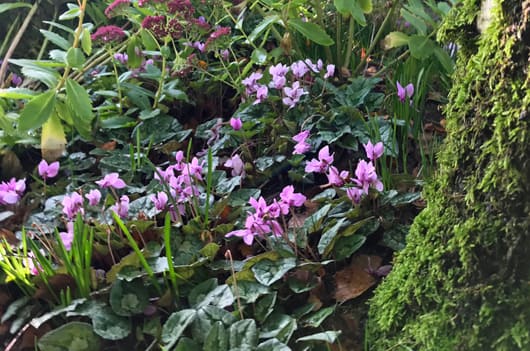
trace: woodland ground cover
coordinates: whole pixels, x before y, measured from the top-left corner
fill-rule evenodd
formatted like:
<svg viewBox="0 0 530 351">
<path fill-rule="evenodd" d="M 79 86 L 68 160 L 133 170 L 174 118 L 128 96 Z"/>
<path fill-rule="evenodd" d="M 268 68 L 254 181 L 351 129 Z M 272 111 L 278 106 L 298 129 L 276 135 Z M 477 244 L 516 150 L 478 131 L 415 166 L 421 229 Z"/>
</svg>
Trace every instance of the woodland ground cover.
<svg viewBox="0 0 530 351">
<path fill-rule="evenodd" d="M 454 45 L 434 41 L 435 30 L 453 3 L 415 0 L 390 3 L 364 1 L 258 1 L 121 0 L 84 2 L 53 4 L 53 12 L 38 12 L 46 3 L 13 2 L 0 5 L 5 34 L 0 53 L 4 58 L 0 71 L 0 144 L 3 150 L 0 191 L 2 308 L 1 331 L 6 350 L 91 350 L 131 348 L 141 350 L 361 350 L 370 344 L 369 332 L 364 329 L 370 289 L 391 270 L 392 253 L 403 248 L 408 227 L 423 205 L 420 186 L 435 170 L 434 155 L 445 128 L 437 107 L 443 104 L 453 66 Z"/>
</svg>

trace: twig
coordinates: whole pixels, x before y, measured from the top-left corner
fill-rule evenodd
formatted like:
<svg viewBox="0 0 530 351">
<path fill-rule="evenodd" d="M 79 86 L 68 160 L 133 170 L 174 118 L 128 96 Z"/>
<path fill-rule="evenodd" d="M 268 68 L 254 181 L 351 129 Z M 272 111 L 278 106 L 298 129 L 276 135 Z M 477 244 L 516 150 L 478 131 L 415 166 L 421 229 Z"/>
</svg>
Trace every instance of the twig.
<svg viewBox="0 0 530 351">
<path fill-rule="evenodd" d="M 4 80 L 8 65 L 9 60 L 13 54 L 16 48 L 22 37 L 38 8 L 40 1 L 41 0 L 37 0 L 33 5 L 26 17 L 19 30 L 11 43 L 2 63 L 0 67 L 0 87 L 3 88 L 5 83 Z"/>
</svg>

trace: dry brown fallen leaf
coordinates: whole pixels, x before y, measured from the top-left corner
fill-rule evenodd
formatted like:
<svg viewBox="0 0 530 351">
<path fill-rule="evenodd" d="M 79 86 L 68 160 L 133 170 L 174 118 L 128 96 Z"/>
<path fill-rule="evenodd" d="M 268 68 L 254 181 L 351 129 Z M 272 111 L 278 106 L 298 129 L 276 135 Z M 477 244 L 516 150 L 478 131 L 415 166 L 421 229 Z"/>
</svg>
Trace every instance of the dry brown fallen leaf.
<svg viewBox="0 0 530 351">
<path fill-rule="evenodd" d="M 378 281 L 372 274 L 368 272 L 375 270 L 381 266 L 382 258 L 378 256 L 359 255 L 353 258 L 351 264 L 347 267 L 336 273 L 334 277 L 336 289 L 334 295 L 336 300 L 341 303 L 359 296 L 371 287 Z"/>
</svg>

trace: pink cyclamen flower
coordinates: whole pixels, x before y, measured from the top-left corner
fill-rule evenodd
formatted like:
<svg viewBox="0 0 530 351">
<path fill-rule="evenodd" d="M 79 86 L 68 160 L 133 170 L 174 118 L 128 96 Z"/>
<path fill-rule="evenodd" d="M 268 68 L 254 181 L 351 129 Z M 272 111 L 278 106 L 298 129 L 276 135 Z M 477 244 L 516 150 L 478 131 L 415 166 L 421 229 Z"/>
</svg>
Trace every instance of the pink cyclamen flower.
<svg viewBox="0 0 530 351">
<path fill-rule="evenodd" d="M 280 194 L 280 197 L 282 201 L 290 206 L 300 207 L 304 204 L 306 200 L 306 196 L 300 193 L 295 193 L 294 190 L 294 186 L 291 185 L 285 186 Z"/>
<path fill-rule="evenodd" d="M 346 191 L 347 196 L 353 203 L 358 204 L 360 203 L 363 193 L 363 190 L 359 188 L 355 187 L 349 187 L 351 188 L 347 188 Z"/>
<path fill-rule="evenodd" d="M 111 210 L 115 212 L 119 217 L 123 219 L 127 217 L 128 216 L 129 206 L 129 201 L 130 201 L 127 195 L 124 195 L 120 197 L 120 201 L 111 207 Z"/>
<path fill-rule="evenodd" d="M 414 87 L 412 83 L 410 83 L 404 87 L 401 85 L 399 81 L 396 82 L 397 90 L 397 95 L 401 102 L 404 102 L 407 96 L 410 100 L 411 105 L 412 103 L 412 99 L 411 99 L 414 93 Z"/>
<path fill-rule="evenodd" d="M 245 174 L 244 163 L 238 154 L 236 154 L 233 156 L 224 163 L 224 167 L 230 168 L 232 169 L 231 173 L 232 177 L 238 176 L 242 176 L 242 178 Z"/>
<path fill-rule="evenodd" d="M 303 78 L 306 73 L 309 72 L 309 69 L 305 62 L 301 61 L 298 61 L 291 64 L 291 70 L 294 76 L 299 79 Z"/>
<path fill-rule="evenodd" d="M 331 64 L 328 64 L 326 67 L 326 72 L 324 76 L 324 79 L 326 79 L 330 78 L 334 76 L 335 69 L 335 65 Z"/>
<path fill-rule="evenodd" d="M 74 219 L 77 213 L 84 214 L 83 203 L 83 199 L 79 193 L 74 192 L 69 196 L 65 195 L 62 201 L 63 212 L 67 217 L 70 220 Z"/>
<path fill-rule="evenodd" d="M 329 184 L 336 186 L 342 186 L 345 184 L 349 177 L 349 172 L 345 170 L 339 172 L 337 168 L 333 166 L 330 166 L 328 170 L 327 176 Z"/>
<path fill-rule="evenodd" d="M 23 81 L 22 77 L 16 74 L 17 73 L 12 73 L 11 78 L 11 82 L 14 86 L 18 87 L 19 86 L 23 83 Z"/>
<path fill-rule="evenodd" d="M 303 154 L 310 150 L 311 149 L 311 145 L 306 142 L 306 140 L 309 136 L 310 135 L 310 131 L 309 130 L 305 130 L 292 137 L 293 140 L 297 142 L 297 143 L 294 148 L 293 154 Z"/>
<path fill-rule="evenodd" d="M 368 143 L 363 145 L 365 149 L 367 156 L 370 160 L 374 161 L 380 157 L 381 157 L 384 151 L 383 143 L 379 142 L 374 145 L 372 145 L 371 141 L 368 141 Z"/>
<path fill-rule="evenodd" d="M 24 192 L 26 187 L 25 183 L 25 179 L 16 180 L 15 178 L 11 178 L 9 182 L 4 182 L 0 183 L 0 205 L 9 205 L 16 204 L 21 198 Z"/>
<path fill-rule="evenodd" d="M 294 107 L 300 100 L 301 96 L 307 94 L 307 92 L 305 92 L 303 88 L 300 88 L 300 83 L 297 81 L 293 83 L 292 87 L 285 87 L 283 88 L 283 92 L 285 96 L 282 100 L 282 101 L 285 105 L 289 106 L 289 109 Z"/>
<path fill-rule="evenodd" d="M 66 250 L 70 251 L 74 236 L 74 223 L 70 221 L 66 225 L 67 231 L 65 232 L 60 232 L 59 234 L 62 242 Z"/>
<path fill-rule="evenodd" d="M 102 196 L 99 190 L 95 189 L 91 189 L 88 194 L 85 194 L 85 198 L 89 201 L 89 205 L 92 206 L 96 206 L 99 202 Z"/>
<path fill-rule="evenodd" d="M 266 85 L 263 85 L 259 84 L 256 90 L 256 99 L 253 103 L 254 105 L 265 101 L 268 96 L 268 89 Z"/>
<path fill-rule="evenodd" d="M 307 58 L 304 62 L 314 73 L 318 73 L 322 70 L 323 66 L 323 63 L 321 59 L 318 59 L 316 64 L 313 63 L 311 59 Z"/>
<path fill-rule="evenodd" d="M 114 55 L 114 59 L 121 63 L 121 64 L 126 65 L 128 61 L 128 55 L 125 53 L 115 53 Z"/>
<path fill-rule="evenodd" d="M 114 172 L 115 173 L 110 173 L 104 176 L 104 178 L 100 180 L 95 182 L 97 184 L 103 188 L 107 188 L 111 187 L 117 189 L 121 189 L 125 187 L 126 187 L 126 183 L 123 180 L 119 178 L 119 174 Z"/>
<path fill-rule="evenodd" d="M 239 117 L 235 118 L 233 116 L 230 120 L 230 124 L 232 128 L 236 131 L 240 130 L 242 127 L 242 122 L 240 118 Z"/>
<path fill-rule="evenodd" d="M 333 154 L 329 155 L 329 146 L 325 145 L 319 152 L 318 155 L 318 159 L 313 159 L 306 164 L 305 170 L 307 173 L 311 172 L 322 173 L 326 172 L 333 161 Z"/>
<path fill-rule="evenodd" d="M 355 173 L 356 178 L 352 180 L 362 188 L 363 192 L 367 194 L 369 186 L 373 186 L 376 190 L 381 191 L 383 190 L 383 186 L 382 182 L 378 179 L 375 168 L 371 161 L 367 163 L 365 160 L 361 160 L 358 164 Z"/>
<path fill-rule="evenodd" d="M 53 162 L 49 165 L 46 160 L 42 159 L 38 166 L 38 172 L 41 177 L 45 180 L 57 176 L 59 169 L 60 166 L 58 161 Z"/>
<path fill-rule="evenodd" d="M 156 209 L 160 211 L 164 210 L 166 206 L 168 201 L 168 197 L 166 193 L 164 192 L 158 192 L 156 196 L 155 195 L 151 195 L 150 198 L 151 200 L 154 204 Z"/>
</svg>

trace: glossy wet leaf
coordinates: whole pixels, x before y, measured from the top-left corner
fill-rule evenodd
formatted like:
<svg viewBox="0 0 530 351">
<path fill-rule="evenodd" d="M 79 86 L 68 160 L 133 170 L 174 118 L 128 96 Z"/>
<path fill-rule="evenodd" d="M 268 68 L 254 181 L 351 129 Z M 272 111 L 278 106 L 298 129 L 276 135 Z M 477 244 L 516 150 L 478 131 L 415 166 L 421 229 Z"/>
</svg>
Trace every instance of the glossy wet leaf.
<svg viewBox="0 0 530 351">
<path fill-rule="evenodd" d="M 310 341 L 317 341 L 329 343 L 335 343 L 338 337 L 341 333 L 340 331 L 325 331 L 327 332 L 318 333 L 299 338 L 295 341 L 297 342 Z"/>
<path fill-rule="evenodd" d="M 338 238 L 333 248 L 333 255 L 335 259 L 339 260 L 350 257 L 354 253 L 366 242 L 366 237 L 362 235 L 353 235 L 349 236 L 345 236 Z"/>
<path fill-rule="evenodd" d="M 345 220 L 346 219 L 340 219 L 330 228 L 323 233 L 318 244 L 318 252 L 322 255 L 326 255 L 333 249 L 333 245 L 336 237 Z"/>
<path fill-rule="evenodd" d="M 226 350 L 228 347 L 228 334 L 226 329 L 222 322 L 215 322 L 212 326 L 207 335 L 204 345 L 203 350 L 206 351 L 211 351 Z"/>
<path fill-rule="evenodd" d="M 291 257 L 287 258 L 281 258 L 277 260 L 271 260 L 267 259 L 261 260 L 254 265 L 253 265 L 251 269 L 254 274 L 257 281 L 262 284 L 266 286 L 270 286 L 275 282 L 281 279 L 288 271 L 296 266 L 296 259 Z"/>
<path fill-rule="evenodd" d="M 264 285 L 254 281 L 237 281 L 237 292 L 236 290 L 236 286 L 232 284 L 232 289 L 234 294 L 247 303 L 252 303 L 256 302 L 259 297 L 271 293 L 270 288 Z"/>
<path fill-rule="evenodd" d="M 191 330 L 193 339 L 202 342 L 204 342 L 208 334 L 212 327 L 215 323 L 219 322 L 223 324 L 225 328 L 227 328 L 236 321 L 236 318 L 229 312 L 224 309 L 214 306 L 206 306 L 197 310 L 196 317 L 191 326 Z"/>
<path fill-rule="evenodd" d="M 256 346 L 258 341 L 258 336 L 256 322 L 252 319 L 245 319 L 234 323 L 230 326 L 229 331 L 229 342 L 230 348 L 234 348 L 244 346 L 250 347 L 252 348 Z"/>
<path fill-rule="evenodd" d="M 257 321 L 262 322 L 273 312 L 276 303 L 277 293 L 276 292 L 266 295 L 259 299 L 255 306 L 254 316 Z"/>
<path fill-rule="evenodd" d="M 197 315 L 197 311 L 194 309 L 186 309 L 172 313 L 164 325 L 163 325 L 161 338 L 165 348 L 170 349 L 178 340 L 187 327 L 193 322 Z"/>
<path fill-rule="evenodd" d="M 291 348 L 290 348 L 286 345 L 280 342 L 279 340 L 274 338 L 266 341 L 259 344 L 255 350 L 256 351 L 291 351 Z"/>
<path fill-rule="evenodd" d="M 306 317 L 305 317 L 303 321 L 304 325 L 314 328 L 318 328 L 324 321 L 328 317 L 333 314 L 336 308 L 335 306 L 329 306 L 331 307 L 323 308 L 313 313 Z"/>
<path fill-rule="evenodd" d="M 279 341 L 287 343 L 290 339 L 294 332 L 297 328 L 297 324 L 296 320 L 292 317 L 282 313 L 276 312 L 271 314 L 263 324 L 260 330 L 260 338 L 277 338 Z"/>
</svg>

